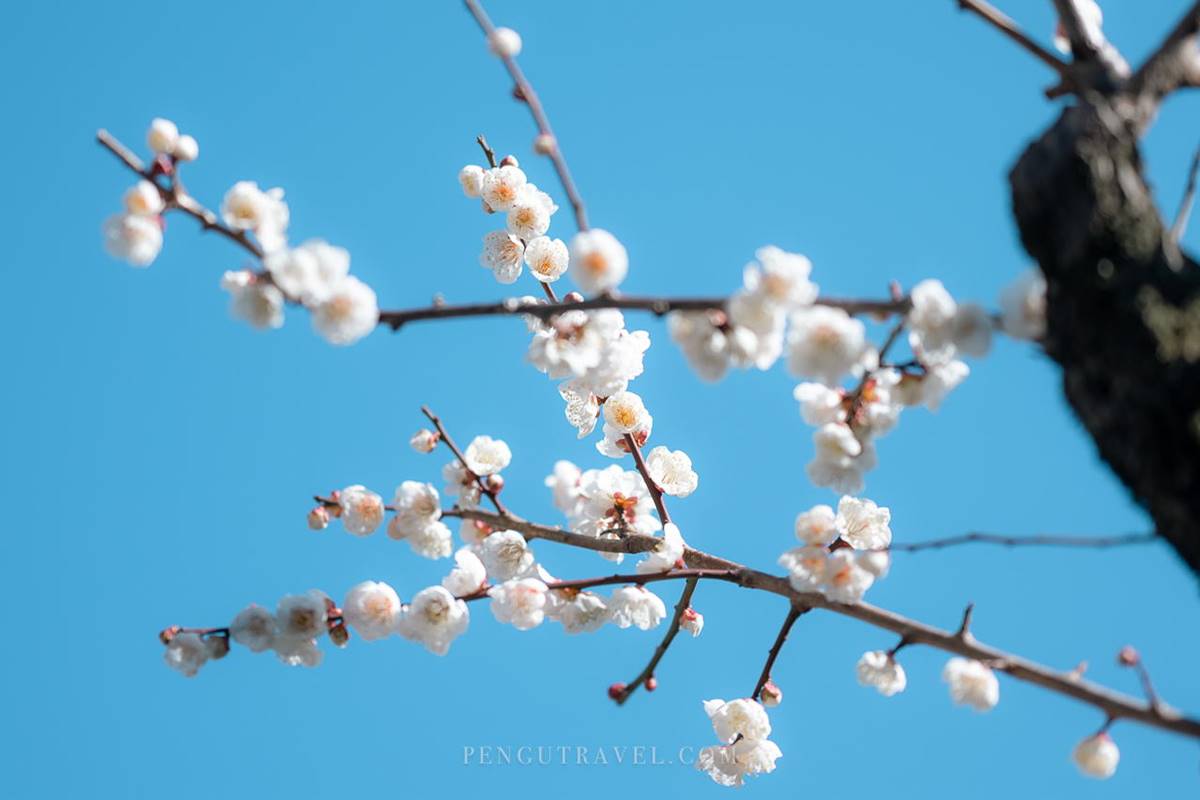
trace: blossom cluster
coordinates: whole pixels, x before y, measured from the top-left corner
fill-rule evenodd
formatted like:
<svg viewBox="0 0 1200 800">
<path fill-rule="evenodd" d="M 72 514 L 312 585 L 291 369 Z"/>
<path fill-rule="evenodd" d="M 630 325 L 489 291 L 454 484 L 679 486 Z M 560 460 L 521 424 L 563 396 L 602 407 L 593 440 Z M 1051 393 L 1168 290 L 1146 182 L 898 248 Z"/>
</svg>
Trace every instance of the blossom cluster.
<svg viewBox="0 0 1200 800">
<path fill-rule="evenodd" d="M 886 575 L 890 565 L 887 549 L 891 544 L 890 510 L 869 500 L 843 495 L 836 511 L 828 505 L 818 505 L 798 515 L 795 522 L 795 533 L 802 546 L 786 551 L 778 561 L 787 570 L 791 586 L 800 592 L 819 592 L 832 601 L 844 603 L 857 603 L 876 580 Z"/>
<path fill-rule="evenodd" d="M 253 181 L 238 181 L 226 192 L 220 207 L 220 220 L 229 236 L 238 237 L 255 255 L 261 254 L 263 270 L 244 269 L 224 272 L 220 286 L 231 295 L 231 315 L 261 329 L 282 327 L 285 303 L 302 304 L 312 312 L 314 328 L 332 344 L 347 345 L 370 333 L 378 322 L 378 305 L 374 290 L 349 273 L 350 256 L 346 250 L 315 238 L 291 249 L 286 238 L 291 215 L 282 188 L 262 189 Z M 146 140 L 155 157 L 147 175 L 124 194 L 124 211 L 107 219 L 103 226 L 104 243 L 110 254 L 140 268 L 150 265 L 162 249 L 165 223 L 162 215 L 170 202 L 199 216 L 210 212 L 197 212 L 176 180 L 180 163 L 197 159 L 200 147 L 192 136 L 180 134 L 176 124 L 157 117 L 150 125 Z M 218 225 L 214 218 L 204 216 L 205 227 Z M 169 181 L 167 188 L 156 182 L 161 178 Z"/>
<path fill-rule="evenodd" d="M 720 744 L 703 748 L 699 752 L 696 763 L 697 768 L 705 772 L 718 784 L 724 786 L 743 786 L 745 777 L 772 772 L 775 768 L 775 763 L 782 755 L 779 747 L 768 738 L 771 732 L 771 725 L 765 708 L 756 700 L 745 698 L 728 701 L 717 699 L 704 701 L 704 706 Z"/>
</svg>

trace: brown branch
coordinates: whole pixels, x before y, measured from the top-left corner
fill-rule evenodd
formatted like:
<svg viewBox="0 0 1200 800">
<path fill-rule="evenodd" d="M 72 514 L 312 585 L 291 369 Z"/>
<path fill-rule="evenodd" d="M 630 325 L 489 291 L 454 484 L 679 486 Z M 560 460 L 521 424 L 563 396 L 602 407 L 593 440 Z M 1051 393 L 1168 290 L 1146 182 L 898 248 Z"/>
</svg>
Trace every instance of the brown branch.
<svg viewBox="0 0 1200 800">
<path fill-rule="evenodd" d="M 1020 537 L 978 532 L 972 532 L 964 534 L 942 538 L 909 543 L 894 543 L 883 549 L 892 552 L 916 552 L 926 550 L 932 550 L 969 543 L 986 543 L 1012 547 L 1025 546 L 1050 546 L 1103 549 L 1115 547 L 1150 543 L 1158 540 L 1157 535 L 1152 533 L 1128 534 L 1084 537 L 1056 535 L 1039 535 Z"/>
<path fill-rule="evenodd" d="M 754 689 L 750 696 L 753 700 L 758 700 L 765 685 L 770 681 L 772 668 L 778 657 L 782 647 L 788 636 L 792 627 L 798 618 L 811 609 L 793 604 L 790 608 L 773 644 L 769 651 L 768 656 Z"/>
<path fill-rule="evenodd" d="M 1184 236 L 1193 206 L 1197 184 L 1197 177 L 1200 170 L 1200 147 L 1198 147 L 1193 156 L 1188 173 L 1183 196 L 1173 223 L 1170 230 L 1172 239 L 1178 244 Z"/>
<path fill-rule="evenodd" d="M 867 603 L 847 604 L 832 602 L 819 593 L 795 591 L 785 578 L 762 572 L 692 548 L 686 548 L 683 560 L 689 569 L 711 571 L 725 576 L 719 579 L 747 588 L 780 595 L 803 607 L 817 608 L 854 619 L 901 636 L 905 646 L 924 645 L 965 657 L 989 663 L 1012 677 L 1095 707 L 1114 719 L 1124 719 L 1200 739 L 1200 719 L 1189 718 L 1162 704 L 1155 706 L 1082 679 L 1071 672 L 1061 672 L 982 643 L 972 637 L 965 640 L 954 631 L 946 631 Z M 541 538 L 597 551 L 631 553 L 645 552 L 654 548 L 661 540 L 654 536 L 631 534 L 621 539 L 601 539 L 475 509 L 455 511 L 457 515 L 520 531 L 529 539 Z"/>
<path fill-rule="evenodd" d="M 422 406 L 421 411 L 435 427 L 440 435 L 440 439 L 453 454 L 463 468 L 475 481 L 483 494 L 487 496 L 501 516 L 508 517 L 509 512 L 500 499 L 498 490 L 493 488 L 488 481 L 471 470 L 462 451 L 458 448 L 439 418 L 426 406 Z"/>
<path fill-rule="evenodd" d="M 1143 125 L 1149 124 L 1158 106 L 1167 95 L 1180 88 L 1200 86 L 1200 58 L 1196 53 L 1200 31 L 1200 2 L 1196 2 L 1188 10 L 1159 47 L 1142 64 L 1129 81 L 1130 93 L 1145 106 L 1141 116 Z"/>
<path fill-rule="evenodd" d="M 640 447 L 632 434 L 624 434 L 624 440 L 635 461 L 636 467 L 652 499 L 660 519 L 664 525 L 671 523 L 671 518 L 664 502 L 662 490 L 653 479 L 650 474 L 641 452 Z"/>
<path fill-rule="evenodd" d="M 183 190 L 182 184 L 173 179 L 170 188 L 160 185 L 152 167 L 146 167 L 135 154 L 104 129 L 99 129 L 96 135 L 97 142 L 124 163 L 126 167 L 154 185 L 158 190 L 164 202 L 166 210 L 177 209 L 198 221 L 204 231 L 213 231 L 232 241 L 247 251 L 257 259 L 262 259 L 264 251 L 243 231 L 235 230 L 223 224 L 215 213 L 202 205 Z"/>
<path fill-rule="evenodd" d="M 545 153 L 551 160 L 565 192 L 573 208 L 578 229 L 583 231 L 589 228 L 584 202 L 573 180 L 566 161 L 538 95 L 514 58 L 506 55 L 500 55 L 501 60 L 515 84 L 514 96 L 528 105 L 541 136 L 547 137 L 550 144 L 549 151 Z M 477 0 L 465 0 L 465 4 L 486 37 L 490 39 L 495 27 Z"/>
<path fill-rule="evenodd" d="M 603 586 L 632 584 L 636 585 L 682 579 L 690 583 L 705 579 L 736 583 L 740 580 L 736 570 L 726 569 L 687 568 L 658 573 L 615 574 L 601 577 L 560 581 L 545 583 L 549 590 L 581 590 Z M 491 587 L 485 586 L 471 593 L 457 597 L 467 603 L 486 598 Z"/>
<path fill-rule="evenodd" d="M 385 310 L 380 312 L 379 323 L 397 330 L 407 323 L 425 320 L 487 316 L 528 315 L 545 320 L 571 310 L 591 310 L 608 308 L 647 311 L 659 316 L 678 311 L 704 311 L 725 309 L 728 297 L 654 297 L 606 294 L 578 302 L 565 301 L 546 304 L 523 304 L 514 297 L 504 301 L 453 305 L 440 305 L 402 310 Z M 907 301 L 818 298 L 814 304 L 842 309 L 851 314 L 891 315 L 907 310 Z"/>
<path fill-rule="evenodd" d="M 478 134 L 476 141 L 482 150 L 488 163 L 489 167 L 493 168 L 497 167 L 497 163 L 494 150 L 491 148 L 483 134 Z"/>
<path fill-rule="evenodd" d="M 1048 50 L 1036 42 L 1021 30 L 1012 19 L 984 0 L 958 0 L 959 9 L 974 13 L 1056 72 L 1064 83 L 1070 83 L 1072 79 L 1068 65 Z"/>
<path fill-rule="evenodd" d="M 692 577 L 687 580 L 683 591 L 675 607 L 673 616 L 663 638 L 654 651 L 650 660 L 646 666 L 638 675 L 616 694 L 614 698 L 618 705 L 623 705 L 632 693 L 654 675 L 655 670 L 679 631 L 683 615 L 690 606 L 692 597 L 698 584 L 699 577 Z"/>
</svg>

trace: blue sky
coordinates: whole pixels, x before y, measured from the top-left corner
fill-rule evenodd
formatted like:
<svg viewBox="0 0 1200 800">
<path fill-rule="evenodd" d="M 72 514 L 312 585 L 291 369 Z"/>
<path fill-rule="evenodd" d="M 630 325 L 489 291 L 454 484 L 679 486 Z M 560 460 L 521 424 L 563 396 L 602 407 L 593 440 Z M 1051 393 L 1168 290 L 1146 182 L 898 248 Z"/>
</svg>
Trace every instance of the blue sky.
<svg viewBox="0 0 1200 800">
<path fill-rule="evenodd" d="M 541 481 L 558 457 L 605 465 L 564 423 L 554 385 L 523 361 L 527 334 L 515 320 L 479 320 L 377 333 L 349 350 L 326 346 L 295 311 L 282 331 L 261 335 L 229 319 L 218 276 L 245 258 L 183 218 L 171 218 L 161 259 L 143 272 L 109 260 L 98 233 L 130 179 L 91 139 L 100 126 L 139 146 L 150 117 L 169 116 L 201 142 L 187 185 L 210 205 L 238 178 L 287 188 L 294 239 L 321 236 L 352 251 L 353 268 L 392 307 L 503 296 L 475 259 L 488 224 L 454 181 L 481 131 L 561 199 L 548 164 L 530 155 L 531 122 L 459 4 L 126 3 L 120 6 L 38 3 L 7 9 L 0 33 L 1 100 L 10 113 L 0 154 L 8 235 L 4 479 L 9 528 L 2 575 L 11 606 L 0 743 L 14 766 L 0 780 L 5 796 L 248 797 L 567 791 L 580 798 L 684 789 L 704 798 L 722 790 L 677 766 L 463 766 L 464 746 L 654 746 L 668 754 L 712 739 L 700 700 L 748 694 L 785 609 L 778 599 L 705 584 L 694 600 L 708 621 L 701 639 L 678 641 L 659 670 L 660 689 L 616 709 L 603 690 L 640 669 L 660 634 L 611 630 L 570 639 L 549 628 L 518 634 L 476 606 L 471 630 L 444 660 L 397 639 L 330 652 L 319 670 L 292 669 L 240 650 L 189 682 L 164 668 L 155 632 L 169 624 L 225 624 L 242 606 L 319 586 L 338 597 L 360 579 L 386 580 L 408 597 L 446 571 L 386 539 L 306 531 L 307 496 L 360 481 L 387 493 L 403 479 L 437 480 L 441 462 L 406 448 L 426 402 L 464 439 L 485 431 L 510 442 L 507 503 L 527 517 L 558 522 Z M 1028 262 L 1015 237 L 1004 176 L 1015 156 L 1058 112 L 1039 95 L 1052 76 L 951 3 L 622 3 L 489 3 L 491 14 L 524 34 L 523 64 L 544 98 L 596 224 L 616 232 L 631 252 L 630 293 L 731 291 L 755 248 L 770 243 L 810 255 L 824 292 L 868 296 L 936 275 L 958 296 L 989 302 Z M 785 758 L 750 790 L 762 798 L 826 792 L 953 798 L 1162 796 L 1195 792 L 1195 744 L 1125 723 L 1113 729 L 1124 760 L 1107 784 L 1078 778 L 1067 754 L 1101 719 L 1082 705 L 1003 678 L 1000 707 L 984 716 L 952 706 L 938 677 L 945 655 L 916 647 L 904 653 L 910 689 L 889 701 L 855 685 L 852 666 L 863 650 L 890 646 L 893 637 L 845 619 L 817 613 L 800 620 L 774 675 L 788 696 L 771 717 Z M 867 494 L 891 509 L 899 541 L 978 529 L 1012 533 L 1116 533 L 1149 527 L 1064 406 L 1055 367 L 1028 345 L 1002 341 L 937 415 L 913 410 L 883 443 Z M 1196 583 L 1165 546 L 1112 552 L 1008 551 L 982 547 L 900 556 L 871 601 L 948 628 L 972 599 L 980 638 L 1064 669 L 1087 659 L 1090 677 L 1134 693 L 1135 677 L 1113 664 L 1119 646 L 1136 644 L 1169 702 L 1199 710 Z M 655 341 L 636 387 L 655 412 L 655 440 L 689 452 L 701 477 L 699 492 L 671 507 L 691 544 L 768 569 L 789 544 L 796 511 L 836 498 L 803 479 L 811 446 L 782 369 L 701 385 L 655 319 L 630 319 Z M 1173 213 L 1196 134 L 1196 98 L 1169 102 L 1145 149 L 1160 202 Z M 1170 27 L 1184 3 L 1108 0 L 1108 33 L 1136 60 Z M 559 575 L 602 574 L 605 561 L 539 544 L 538 555 Z M 1010 0 L 1004 8 L 1045 40 L 1053 24 L 1048 1 Z"/>
</svg>

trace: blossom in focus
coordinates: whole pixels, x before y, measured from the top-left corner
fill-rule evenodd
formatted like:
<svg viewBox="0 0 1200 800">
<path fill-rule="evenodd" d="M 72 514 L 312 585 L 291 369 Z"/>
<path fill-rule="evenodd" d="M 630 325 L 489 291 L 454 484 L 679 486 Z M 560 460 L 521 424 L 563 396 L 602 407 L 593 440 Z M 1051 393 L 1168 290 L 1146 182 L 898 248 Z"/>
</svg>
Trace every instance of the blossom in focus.
<svg viewBox="0 0 1200 800">
<path fill-rule="evenodd" d="M 704 625 L 704 616 L 689 606 L 684 612 L 680 619 L 680 630 L 690 633 L 694 637 L 698 637 L 702 632 Z"/>
<path fill-rule="evenodd" d="M 634 626 L 644 631 L 657 626 L 666 616 L 666 609 L 662 599 L 642 586 L 625 586 L 614 591 L 609 602 L 609 613 L 612 622 L 622 629 Z"/>
<path fill-rule="evenodd" d="M 470 198 L 479 198 L 481 194 L 485 172 L 483 168 L 477 165 L 466 165 L 459 172 L 458 179 L 461 187 L 465 195 Z"/>
<path fill-rule="evenodd" d="M 520 189 L 527 183 L 527 178 L 524 172 L 517 166 L 506 165 L 489 169 L 484 173 L 480 189 L 480 196 L 490 209 L 497 211 L 507 211 L 518 198 Z"/>
<path fill-rule="evenodd" d="M 510 463 L 512 458 L 511 451 L 504 441 L 484 435 L 474 437 L 464 452 L 467 467 L 478 476 L 487 476 L 495 474 L 506 468 Z"/>
<path fill-rule="evenodd" d="M 510 580 L 489 589 L 488 593 L 492 600 L 491 606 L 493 613 L 498 621 L 511 624 L 519 630 L 528 630 L 541 624 L 545 617 L 548 590 L 546 584 L 537 578 L 525 578 L 514 580 Z"/>
<path fill-rule="evenodd" d="M 771 725 L 766 711 L 757 701 L 747 698 L 726 701 L 718 699 L 704 701 L 704 708 L 710 719 L 717 737 L 722 742 L 729 743 L 740 737 L 751 740 L 764 740 L 771 734 Z"/>
<path fill-rule="evenodd" d="M 480 257 L 480 265 L 492 271 L 497 281 L 502 284 L 512 284 L 521 274 L 525 247 L 519 238 L 505 231 L 492 231 L 484 236 L 484 247 Z"/>
<path fill-rule="evenodd" d="M 370 641 L 384 638 L 393 632 L 402 612 L 402 604 L 394 589 L 384 582 L 364 581 L 351 588 L 347 594 L 342 606 L 345 622 L 352 627 L 361 638 Z"/>
<path fill-rule="evenodd" d="M 684 451 L 672 451 L 663 445 L 650 450 L 646 457 L 647 469 L 653 481 L 668 495 L 685 498 L 695 491 L 698 485 L 698 476 L 692 468 L 692 461 Z"/>
<path fill-rule="evenodd" d="M 522 534 L 513 530 L 496 531 L 488 536 L 481 543 L 479 555 L 489 574 L 494 580 L 505 581 L 525 576 L 534 566 L 534 556 Z"/>
<path fill-rule="evenodd" d="M 342 511 L 341 517 L 346 530 L 354 535 L 363 536 L 373 533 L 383 521 L 385 508 L 382 497 L 360 485 L 352 485 L 342 490 L 339 495 L 339 501 Z"/>
<path fill-rule="evenodd" d="M 455 596 L 467 595 L 478 590 L 486 583 L 487 577 L 486 569 L 477 555 L 468 547 L 464 547 L 454 553 L 455 566 L 443 580 L 442 585 Z"/>
<path fill-rule="evenodd" d="M 405 638 L 422 644 L 431 652 L 437 655 L 446 655 L 453 640 L 464 633 L 469 625 L 469 612 L 465 601 L 456 599 L 452 593 L 443 586 L 432 586 L 418 592 L 404 611 L 397 625 L 397 632 Z"/>
<path fill-rule="evenodd" d="M 547 614 L 560 622 L 566 634 L 597 631 L 609 618 L 609 610 L 603 598 L 594 593 L 585 591 L 551 590 L 547 597 L 553 604 L 553 614 L 548 610 Z"/>
<path fill-rule="evenodd" d="M 843 496 L 839 502 L 835 523 L 839 536 L 857 550 L 873 550 L 884 549 L 890 546 L 892 537 L 889 525 L 891 516 L 889 508 L 877 506 L 872 500 Z"/>
<path fill-rule="evenodd" d="M 552 239 L 546 236 L 538 236 L 528 241 L 524 253 L 524 259 L 534 276 L 544 283 L 554 282 L 566 272 L 569 264 L 569 257 L 567 245 L 560 239 Z"/>
</svg>

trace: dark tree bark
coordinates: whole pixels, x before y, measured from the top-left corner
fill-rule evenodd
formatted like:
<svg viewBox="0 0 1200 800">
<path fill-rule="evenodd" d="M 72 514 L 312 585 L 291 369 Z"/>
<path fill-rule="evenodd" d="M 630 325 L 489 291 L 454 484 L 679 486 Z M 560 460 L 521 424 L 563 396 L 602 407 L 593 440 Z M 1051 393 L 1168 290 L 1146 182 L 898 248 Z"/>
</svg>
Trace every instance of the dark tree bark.
<svg viewBox="0 0 1200 800">
<path fill-rule="evenodd" d="M 1075 49 L 1075 103 L 1021 155 L 1010 173 L 1013 207 L 1023 245 L 1039 265 L 1048 282 L 1046 351 L 1062 368 L 1065 395 L 1104 459 L 1153 518 L 1158 534 L 1168 540 L 1193 571 L 1200 575 L 1200 270 L 1193 259 L 1182 253 L 1159 213 L 1144 175 L 1138 141 L 1157 112 L 1161 100 L 1174 89 L 1194 85 L 1196 32 L 1200 19 L 1200 3 L 1190 11 L 1158 52 L 1130 77 Z M 1064 476 L 1064 492 L 1070 492 L 1070 476 Z"/>
</svg>

